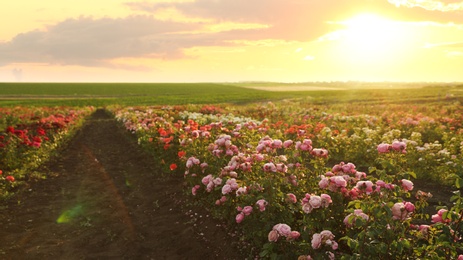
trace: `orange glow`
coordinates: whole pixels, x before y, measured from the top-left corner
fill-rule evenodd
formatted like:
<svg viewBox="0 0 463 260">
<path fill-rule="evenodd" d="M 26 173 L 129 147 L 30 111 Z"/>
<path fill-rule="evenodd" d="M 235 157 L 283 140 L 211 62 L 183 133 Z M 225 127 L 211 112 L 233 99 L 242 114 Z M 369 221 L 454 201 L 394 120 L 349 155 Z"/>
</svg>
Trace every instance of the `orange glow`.
<svg viewBox="0 0 463 260">
<path fill-rule="evenodd" d="M 0 15 L 7 26 L 0 31 L 0 81 L 93 81 L 140 82 L 179 82 L 275 81 L 286 82 L 355 80 L 374 81 L 463 81 L 463 18 L 457 11 L 463 9 L 460 4 L 447 4 L 443 1 L 368 1 L 369 5 L 363 5 L 356 1 L 344 1 L 335 6 L 325 1 L 272 1 L 262 9 L 255 1 L 212 1 L 207 5 L 201 0 L 158 0 L 142 1 L 102 0 L 96 2 L 92 0 L 72 1 L 44 0 L 23 5 L 17 1 L 6 1 L 0 10 Z"/>
</svg>

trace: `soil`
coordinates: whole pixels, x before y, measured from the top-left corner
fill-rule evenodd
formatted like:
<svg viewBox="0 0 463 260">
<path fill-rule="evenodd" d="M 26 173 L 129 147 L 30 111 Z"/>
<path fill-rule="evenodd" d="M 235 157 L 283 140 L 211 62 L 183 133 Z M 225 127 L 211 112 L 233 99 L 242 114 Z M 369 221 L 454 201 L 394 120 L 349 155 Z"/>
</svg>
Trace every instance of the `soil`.
<svg viewBox="0 0 463 260">
<path fill-rule="evenodd" d="M 137 147 L 136 141 L 110 116 L 103 110 L 97 110 L 56 159 L 46 165 L 50 177 L 31 184 L 2 205 L 0 217 L 0 259 L 7 259 L 243 259 L 233 245 L 233 239 L 224 225 L 211 218 L 204 209 L 189 209 L 180 198 L 185 197 L 182 191 L 182 176 L 161 174 L 155 160 Z"/>
</svg>

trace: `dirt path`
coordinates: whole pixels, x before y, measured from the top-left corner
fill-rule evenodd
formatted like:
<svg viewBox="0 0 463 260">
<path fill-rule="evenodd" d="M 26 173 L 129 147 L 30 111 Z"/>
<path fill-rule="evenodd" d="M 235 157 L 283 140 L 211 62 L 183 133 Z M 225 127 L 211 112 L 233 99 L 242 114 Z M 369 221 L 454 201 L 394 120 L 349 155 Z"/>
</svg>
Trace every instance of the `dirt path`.
<svg viewBox="0 0 463 260">
<path fill-rule="evenodd" d="M 186 212 L 180 208 L 181 186 L 181 177 L 168 177 L 156 176 L 157 169 L 154 160 L 144 154 L 111 117 L 102 110 L 98 110 L 76 136 L 58 159 L 48 165 L 49 172 L 55 176 L 33 184 L 8 202 L 0 212 L 0 259 L 7 259 L 241 259 L 231 246 L 230 239 L 225 229 L 217 225 L 205 212 Z"/>
</svg>

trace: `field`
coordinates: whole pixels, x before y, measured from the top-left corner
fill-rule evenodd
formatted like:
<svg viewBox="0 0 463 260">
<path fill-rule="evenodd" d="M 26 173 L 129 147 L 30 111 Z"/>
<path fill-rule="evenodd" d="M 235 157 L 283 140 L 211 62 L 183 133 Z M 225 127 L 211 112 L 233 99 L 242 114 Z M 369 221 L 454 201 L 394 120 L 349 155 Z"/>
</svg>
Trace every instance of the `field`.
<svg viewBox="0 0 463 260">
<path fill-rule="evenodd" d="M 288 99 L 302 99 L 313 104 L 356 102 L 373 103 L 434 102 L 444 99 L 461 97 L 463 85 L 454 83 L 443 84 L 421 83 L 408 84 L 388 83 L 344 83 L 340 82 L 330 83 L 307 83 L 301 84 L 265 83 L 249 83 L 230 83 L 226 84 L 204 83 L 132 83 L 76 83 L 72 84 L 56 83 L 0 83 L 0 106 L 13 106 L 17 105 L 38 106 L 58 106 L 62 105 L 71 106 L 105 106 L 113 104 L 130 105 L 172 105 L 229 103 L 240 104 Z"/>
<path fill-rule="evenodd" d="M 251 83 L 205 84 L 62 84 L 0 83 L 0 126 L 2 130 L 0 152 L 0 187 L 1 209 L 0 254 L 8 259 L 29 258 L 105 258 L 109 257 L 144 258 L 240 259 L 257 257 L 267 259 L 355 259 L 371 257 L 382 259 L 457 259 L 463 252 L 461 244 L 463 203 L 460 193 L 463 182 L 463 115 L 461 107 L 463 84 L 335 83 L 310 83 L 290 84 L 249 82 Z"/>
</svg>

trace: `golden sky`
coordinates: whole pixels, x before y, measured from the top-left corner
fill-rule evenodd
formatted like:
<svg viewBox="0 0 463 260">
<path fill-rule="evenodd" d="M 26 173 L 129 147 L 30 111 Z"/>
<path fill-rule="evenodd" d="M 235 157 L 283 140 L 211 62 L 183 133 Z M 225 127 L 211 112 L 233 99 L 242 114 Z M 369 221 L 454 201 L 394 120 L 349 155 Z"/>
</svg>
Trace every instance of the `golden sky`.
<svg viewBox="0 0 463 260">
<path fill-rule="evenodd" d="M 24 81 L 71 82 L 211 82 L 266 81 L 290 82 L 359 80 L 364 81 L 463 81 L 463 1 L 405 0 L 147 0 L 140 1 L 95 0 L 20 0 L 3 2 L 0 11 L 0 82 Z"/>
</svg>

